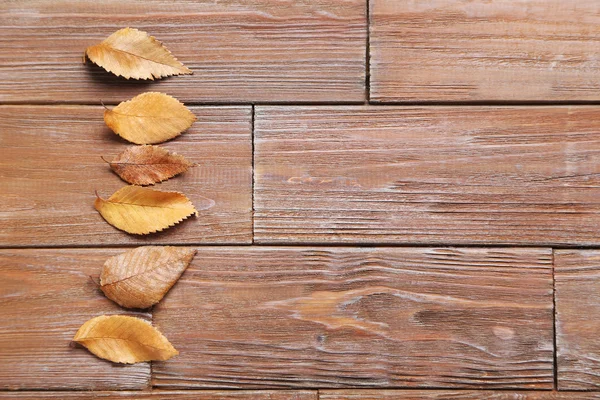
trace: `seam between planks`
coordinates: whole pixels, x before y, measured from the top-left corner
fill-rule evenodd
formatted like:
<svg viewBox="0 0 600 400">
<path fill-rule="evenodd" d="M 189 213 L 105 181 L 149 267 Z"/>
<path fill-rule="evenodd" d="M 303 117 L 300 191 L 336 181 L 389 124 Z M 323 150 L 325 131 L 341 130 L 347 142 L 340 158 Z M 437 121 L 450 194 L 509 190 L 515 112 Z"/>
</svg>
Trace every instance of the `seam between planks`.
<svg viewBox="0 0 600 400">
<path fill-rule="evenodd" d="M 290 247 L 339 248 L 468 248 L 480 249 L 493 248 L 539 249 L 562 250 L 600 250 L 600 245 L 592 245 L 584 246 L 580 245 L 558 246 L 550 244 L 529 244 L 525 245 L 521 244 L 464 244 L 442 243 L 429 244 L 425 243 L 338 243 L 284 242 L 226 243 L 188 243 L 171 242 L 169 243 L 159 243 L 149 244 L 137 243 L 120 245 L 110 244 L 95 244 L 77 245 L 73 244 L 57 245 L 46 245 L 0 246 L 0 250 L 45 249 L 126 249 L 149 245 L 166 246 L 196 247 L 200 248 L 219 247 Z"/>
<path fill-rule="evenodd" d="M 600 245 L 594 245 L 584 246 L 580 245 L 564 246 L 555 246 L 551 244 L 529 244 L 525 245 L 521 244 L 464 244 L 442 243 L 429 244 L 425 243 L 338 243 L 284 242 L 226 243 L 188 243 L 170 242 L 168 243 L 157 243 L 149 244 L 137 243 L 116 245 L 114 244 L 96 244 L 76 245 L 72 244 L 58 245 L 46 245 L 0 246 L 0 250 L 43 249 L 126 249 L 150 245 L 163 246 L 197 247 L 199 248 L 222 247 L 290 247 L 339 248 L 467 248 L 481 249 L 492 248 L 537 249 L 564 250 L 571 250 L 575 249 L 588 250 L 600 250 Z"/>
<path fill-rule="evenodd" d="M 461 101 L 384 101 L 370 100 L 368 97 L 366 100 L 354 101 L 293 101 L 289 102 L 285 101 L 265 102 L 217 102 L 187 101 L 183 103 L 187 106 L 204 107 L 221 107 L 260 106 L 264 107 L 275 106 L 301 107 L 320 106 L 358 106 L 365 105 L 387 107 L 400 107 L 404 106 L 408 107 L 417 106 L 429 107 L 444 106 L 476 106 L 480 107 L 493 106 L 517 106 L 525 108 L 539 106 L 576 106 L 585 105 L 600 106 L 600 100 L 564 100 L 511 101 L 493 100 Z M 19 102 L 4 101 L 0 102 L 0 106 L 101 106 L 100 101 L 95 102 Z M 118 105 L 121 101 L 107 101 L 103 104 L 113 106 Z M 368 75 L 368 81 L 365 86 L 370 93 L 370 71 L 367 71 Z"/>
</svg>

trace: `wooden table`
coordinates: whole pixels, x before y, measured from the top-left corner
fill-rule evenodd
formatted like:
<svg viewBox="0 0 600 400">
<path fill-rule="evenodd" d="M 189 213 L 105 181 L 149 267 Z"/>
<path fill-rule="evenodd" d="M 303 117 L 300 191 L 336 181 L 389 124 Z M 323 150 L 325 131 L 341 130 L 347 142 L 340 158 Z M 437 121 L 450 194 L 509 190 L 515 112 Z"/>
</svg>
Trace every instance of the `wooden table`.
<svg viewBox="0 0 600 400">
<path fill-rule="evenodd" d="M 408 0 L 145 0 L 7 0 L 0 5 L 0 399 L 275 399 L 279 400 L 404 399 L 600 399 L 600 2 L 593 0 Z M 165 145 L 200 165 L 158 187 L 185 192 L 201 208 L 200 215 L 162 233 L 139 238 L 110 227 L 93 208 L 94 191 L 107 196 L 125 184 L 103 162 L 128 146 L 103 124 L 101 101 L 110 106 L 150 90 L 168 93 L 185 102 L 199 119 L 187 133 Z M 148 311 L 125 311 L 103 296 L 88 276 L 97 276 L 105 259 L 129 248 L 152 243 L 197 247 L 196 259 L 161 303 Z M 152 321 L 181 353 L 167 362 L 115 365 L 69 344 L 80 324 L 101 314 L 130 314 Z M 82 59 L 84 49 L 126 25 L 144 30 L 161 40 L 195 74 L 153 82 L 123 80 Z"/>
</svg>

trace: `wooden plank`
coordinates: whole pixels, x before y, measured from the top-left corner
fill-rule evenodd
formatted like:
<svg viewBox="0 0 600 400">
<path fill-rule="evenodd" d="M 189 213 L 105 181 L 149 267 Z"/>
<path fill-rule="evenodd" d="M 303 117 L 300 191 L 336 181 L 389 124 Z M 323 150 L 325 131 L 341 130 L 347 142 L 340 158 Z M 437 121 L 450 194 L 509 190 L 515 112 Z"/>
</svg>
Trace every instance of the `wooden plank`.
<svg viewBox="0 0 600 400">
<path fill-rule="evenodd" d="M 89 319 L 104 314 L 131 314 L 150 319 L 150 314 L 125 311 L 102 295 L 88 276 L 93 275 L 97 277 L 106 258 L 121 251 L 84 249 L 76 250 L 0 250 L 0 343 L 0 389 L 91 390 L 139 389 L 148 387 L 151 372 L 149 362 L 130 365 L 114 364 L 96 357 L 83 348 L 71 348 L 70 342 L 81 325 Z"/>
<path fill-rule="evenodd" d="M 252 207 L 252 170 L 251 107 L 191 107 L 198 119 L 189 131 L 164 145 L 168 149 L 174 151 L 201 165 L 184 174 L 156 186 L 160 190 L 176 190 L 185 193 L 199 210 L 199 215 L 163 232 L 145 236 L 128 235 L 105 222 L 93 206 L 96 189 L 105 199 L 125 184 L 100 157 L 111 159 L 130 145 L 104 126 L 102 107 L 78 106 L 2 106 L 0 110 L 0 140 L 3 150 L 0 165 L 0 195 L 3 199 L 0 203 L 0 246 L 115 245 L 153 243 L 249 243 L 252 239 L 251 213 Z"/>
<path fill-rule="evenodd" d="M 600 388 L 600 361 L 598 357 L 600 350 L 600 343 L 598 339 L 600 324 L 600 250 L 556 250 L 554 255 L 555 261 L 556 334 L 557 356 L 558 388 L 562 390 L 592 390 Z"/>
<path fill-rule="evenodd" d="M 599 107 L 365 107 L 257 107 L 255 115 L 255 240 L 262 243 L 313 242 L 376 243 L 551 245 L 598 245 L 600 224 L 600 162 Z"/>
<path fill-rule="evenodd" d="M 585 400 L 600 399 L 600 393 L 586 392 L 527 391 L 483 391 L 461 390 L 450 391 L 448 390 L 324 390 L 319 392 L 319 400 L 326 400 L 423 400 L 477 400 L 481 399 L 492 400 Z"/>
<path fill-rule="evenodd" d="M 329 0 L 288 2 L 282 7 L 280 0 L 202 0 L 196 1 L 146 0 L 142 2 L 57 0 L 25 0 L 16 2 L 0 2 L 0 102 L 91 103 L 118 102 L 150 89 L 166 92 L 188 102 L 259 102 L 348 101 L 363 102 L 365 98 L 366 42 L 366 0 Z M 131 81 L 115 77 L 90 63 L 82 64 L 82 56 L 85 48 L 102 40 L 115 31 L 128 26 L 137 28 L 149 33 L 165 44 L 174 55 L 194 72 L 192 76 L 176 77 L 155 82 Z"/>
<path fill-rule="evenodd" d="M 322 400 L 389 400 L 475 400 L 484 398 L 490 400 L 587 400 L 600 399 L 600 392 L 586 392 L 514 391 L 434 390 L 384 390 L 354 389 L 352 390 L 320 390 L 318 398 Z M 116 391 L 108 392 L 0 392 L 0 399 L 20 399 L 24 400 L 51 399 L 105 399 L 168 400 L 172 399 L 183 400 L 213 400 L 221 399 L 244 400 L 317 400 L 317 391 L 276 391 L 266 390 L 244 391 L 233 390 L 219 391 L 204 390 L 200 391 L 169 391 L 155 390 L 150 392 Z"/>
<path fill-rule="evenodd" d="M 0 399 L 17 399 L 26 400 L 49 399 L 79 399 L 84 400 L 91 399 L 105 399 L 109 400 L 116 399 L 155 400 L 169 400 L 173 399 L 178 400 L 318 400 L 317 392 L 305 390 L 299 391 L 286 391 L 282 390 L 276 391 L 271 390 L 237 391 L 226 390 L 222 391 L 205 390 L 201 391 L 168 391 L 155 390 L 145 392 L 123 391 L 99 392 L 0 392 Z"/>
<path fill-rule="evenodd" d="M 505 388 L 551 389 L 553 385 L 553 356 L 552 255 L 549 249 L 356 248 L 246 247 L 202 247 L 178 285 L 154 308 L 154 322 L 180 351 L 178 358 L 153 364 L 153 386 L 160 388 L 270 388 L 414 387 Z"/>
<path fill-rule="evenodd" d="M 597 55 L 600 44 L 600 2 L 593 0 L 529 0 L 525 1 L 443 0 L 418 1 L 372 0 L 370 45 L 371 101 L 551 101 L 600 100 L 600 66 Z"/>
</svg>

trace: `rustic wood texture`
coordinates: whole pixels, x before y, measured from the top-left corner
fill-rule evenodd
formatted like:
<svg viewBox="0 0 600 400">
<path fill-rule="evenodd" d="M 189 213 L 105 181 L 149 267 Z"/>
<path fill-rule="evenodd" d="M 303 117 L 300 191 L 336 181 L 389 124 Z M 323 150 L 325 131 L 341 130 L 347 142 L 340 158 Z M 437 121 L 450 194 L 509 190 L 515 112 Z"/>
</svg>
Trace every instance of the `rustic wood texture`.
<svg viewBox="0 0 600 400">
<path fill-rule="evenodd" d="M 600 388 L 600 341 L 598 332 L 600 331 L 600 250 L 557 250 L 554 256 L 555 264 L 556 335 L 558 388 L 562 390 L 587 390 Z"/>
<path fill-rule="evenodd" d="M 150 364 L 119 365 L 97 358 L 82 347 L 70 347 L 70 343 L 79 327 L 89 319 L 103 314 L 127 314 L 150 319 L 150 313 L 136 313 L 120 309 L 116 304 L 104 297 L 91 280 L 89 275 L 98 276 L 104 261 L 110 256 L 120 252 L 116 250 L 70 249 L 57 250 L 16 249 L 0 250 L 0 389 L 35 389 L 58 390 L 70 389 L 91 390 L 139 389 L 148 387 L 150 379 Z"/>
<path fill-rule="evenodd" d="M 600 135 L 596 121 L 600 118 L 600 107 L 361 107 L 261 107 L 255 111 L 255 144 L 254 241 L 265 243 L 316 242 L 373 243 L 566 245 L 598 245 L 600 224 L 600 162 Z"/>
<path fill-rule="evenodd" d="M 587 400 L 600 399 L 600 393 L 588 392 L 511 391 L 435 390 L 411 390 L 354 389 L 350 390 L 320 390 L 317 396 L 317 391 L 277 391 L 265 390 L 245 391 L 241 390 L 231 391 L 214 391 L 210 390 L 192 391 L 171 391 L 155 390 L 151 392 L 116 391 L 108 392 L 22 392 L 14 393 L 0 392 L 0 399 L 17 399 L 26 400 L 49 399 L 107 399 L 164 400 L 231 400 L 359 400 L 477 400 L 481 399 L 494 400 Z"/>
<path fill-rule="evenodd" d="M 183 101 L 206 102 L 240 102 L 365 101 L 366 42 L 366 0 L 303 0 L 283 3 L 279 0 L 206 0 L 190 1 L 151 0 L 130 2 L 118 0 L 95 1 L 61 0 L 0 1 L 0 102 L 61 102 L 78 103 L 119 102 L 149 89 L 167 92 Z M 169 78 L 157 82 L 128 80 L 115 77 L 89 62 L 82 64 L 83 52 L 87 47 L 98 43 L 115 31 L 128 26 L 144 30 L 164 43 L 178 59 L 193 71 L 194 75 Z"/>
<path fill-rule="evenodd" d="M 521 391 L 517 392 L 509 391 L 483 391 L 459 390 L 453 391 L 443 390 L 370 390 L 325 390 L 319 392 L 319 400 L 478 400 L 482 399 L 491 400 L 587 400 L 600 399 L 600 393 L 572 392 L 528 391 Z"/>
<path fill-rule="evenodd" d="M 143 236 L 127 234 L 109 225 L 94 208 L 95 190 L 105 199 L 125 184 L 100 157 L 110 160 L 130 145 L 108 129 L 104 124 L 102 108 L 89 106 L 1 106 L 0 111 L 0 141 L 2 145 L 2 160 L 0 164 L 0 226 L 0 246 L 112 245 L 164 243 L 249 243 L 252 239 L 252 176 L 251 107 L 191 107 L 198 119 L 190 130 L 162 146 L 183 155 L 200 166 L 154 187 L 160 190 L 176 190 L 186 194 L 199 212 L 199 217 L 191 217 L 174 227 L 159 233 Z"/>
<path fill-rule="evenodd" d="M 153 386 L 160 388 L 255 388 L 415 387 L 508 388 L 551 389 L 553 385 L 552 256 L 550 249 L 402 248 L 202 247 L 177 285 L 154 309 L 154 323 L 181 353 L 169 362 L 153 362 Z"/>
<path fill-rule="evenodd" d="M 104 399 L 110 400 L 115 399 L 156 400 L 272 400 L 318 400 L 318 392 L 305 390 L 299 391 L 275 391 L 271 390 L 253 391 L 214 391 L 210 390 L 196 391 L 166 391 L 154 390 L 145 392 L 124 391 L 94 392 L 20 392 L 4 393 L 0 392 L 0 399 L 17 399 L 26 400 L 49 399 L 79 399 L 83 400 Z"/>
<path fill-rule="evenodd" d="M 524 0 L 520 1 L 448 0 L 413 1 L 383 0 L 371 0 L 370 52 L 371 100 L 380 101 L 548 101 L 600 100 L 600 64 L 597 56 L 600 45 L 600 3 L 595 0 Z"/>
</svg>

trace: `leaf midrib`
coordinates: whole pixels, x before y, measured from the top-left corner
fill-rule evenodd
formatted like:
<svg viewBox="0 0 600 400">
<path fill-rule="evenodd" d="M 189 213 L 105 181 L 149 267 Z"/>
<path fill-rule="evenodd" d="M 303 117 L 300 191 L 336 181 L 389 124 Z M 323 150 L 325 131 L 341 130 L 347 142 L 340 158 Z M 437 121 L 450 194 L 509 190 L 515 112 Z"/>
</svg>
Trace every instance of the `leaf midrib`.
<svg viewBox="0 0 600 400">
<path fill-rule="evenodd" d="M 163 264 L 141 272 L 115 281 L 101 286 L 109 286 L 117 284 L 139 276 L 147 273 L 151 273 L 160 268 L 164 267 L 167 263 L 168 262 L 163 263 Z"/>
<path fill-rule="evenodd" d="M 181 67 L 168 64 L 150 59 L 146 57 L 133 53 L 113 47 L 110 46 L 103 43 L 101 43 L 97 45 L 108 49 L 126 54 L 146 60 L 150 62 L 169 67 L 174 68 L 180 71 L 186 71 L 181 69 Z M 175 60 L 178 62 L 180 61 Z"/>
<path fill-rule="evenodd" d="M 174 162 L 148 163 L 138 163 L 120 162 L 116 162 L 112 161 L 109 163 L 113 164 L 124 165 L 138 165 L 142 166 L 163 165 L 187 165 L 187 163 L 181 162 Z"/>
<path fill-rule="evenodd" d="M 120 340 L 139 344 L 145 346 L 153 348 L 159 350 L 167 351 L 168 349 L 158 347 L 143 343 L 143 342 L 138 341 L 130 339 L 121 338 L 107 337 L 87 337 L 83 339 L 80 339 L 80 341 L 95 340 Z"/>
<path fill-rule="evenodd" d="M 108 200 L 102 200 L 108 203 L 114 204 L 125 205 L 143 207 L 159 208 L 166 209 L 170 209 L 174 210 L 182 208 L 180 207 L 171 207 L 156 205 L 147 205 L 131 203 L 119 202 Z M 189 207 L 189 206 L 190 205 L 186 204 L 185 205 Z"/>
</svg>

